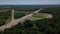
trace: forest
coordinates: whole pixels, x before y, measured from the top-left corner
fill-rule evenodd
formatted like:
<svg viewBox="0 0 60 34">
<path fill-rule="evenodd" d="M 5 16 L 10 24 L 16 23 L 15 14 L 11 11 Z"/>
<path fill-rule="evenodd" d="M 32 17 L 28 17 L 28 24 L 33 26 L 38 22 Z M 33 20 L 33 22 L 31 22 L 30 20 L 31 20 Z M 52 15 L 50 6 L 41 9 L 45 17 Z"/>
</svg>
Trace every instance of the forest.
<svg viewBox="0 0 60 34">
<path fill-rule="evenodd" d="M 36 20 L 30 21 L 32 20 L 26 20 L 23 24 L 19 23 L 18 25 L 11 27 L 13 28 L 5 29 L 5 30 L 0 32 L 0 34 L 60 34 L 60 7 L 45 7 L 44 9 L 39 12 L 40 13 L 45 13 L 50 14 L 54 17 L 48 19 L 46 18 L 47 19 Z M 1 9 L 0 12 L 0 26 L 4 25 L 6 23 L 5 20 L 9 19 L 7 20 L 11 21 L 11 10 L 5 11 L 7 10 L 5 10 L 1 12 Z M 21 17 L 25 15 L 26 15 L 26 13 L 22 14 L 24 13 L 15 13 L 15 17 L 14 15 L 15 19 L 16 19 Z M 33 10 L 29 9 L 28 8 L 29 11 L 28 12 L 37 10 L 37 8 L 33 9 L 35 10 L 31 9 Z M 22 11 L 20 8 L 19 12 L 21 10 Z M 39 8 L 38 7 L 38 9 L 39 9 Z M 24 11 L 25 11 L 25 10 L 24 9 Z M 27 11 L 27 10 L 26 9 L 26 11 Z"/>
</svg>

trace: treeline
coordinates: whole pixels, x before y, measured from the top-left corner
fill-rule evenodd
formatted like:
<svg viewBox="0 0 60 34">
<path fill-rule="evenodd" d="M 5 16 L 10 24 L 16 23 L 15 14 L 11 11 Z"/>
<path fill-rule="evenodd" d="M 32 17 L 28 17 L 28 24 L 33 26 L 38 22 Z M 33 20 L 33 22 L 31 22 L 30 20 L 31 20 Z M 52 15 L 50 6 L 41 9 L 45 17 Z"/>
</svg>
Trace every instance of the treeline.
<svg viewBox="0 0 60 34">
<path fill-rule="evenodd" d="M 0 9 L 0 26 L 1 26 L 5 24 L 11 20 L 11 10 L 7 9 Z"/>
<path fill-rule="evenodd" d="M 22 17 L 26 15 L 26 13 L 21 13 L 18 11 L 16 12 L 14 12 L 14 19 L 17 19 Z"/>
</svg>

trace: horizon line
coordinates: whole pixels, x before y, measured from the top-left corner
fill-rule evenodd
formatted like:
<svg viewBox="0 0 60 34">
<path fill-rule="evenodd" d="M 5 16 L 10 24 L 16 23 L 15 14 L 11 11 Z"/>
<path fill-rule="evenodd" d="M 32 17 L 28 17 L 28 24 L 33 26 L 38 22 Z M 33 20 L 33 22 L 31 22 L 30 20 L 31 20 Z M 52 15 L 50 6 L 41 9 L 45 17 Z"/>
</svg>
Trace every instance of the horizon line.
<svg viewBox="0 0 60 34">
<path fill-rule="evenodd" d="M 56 5 L 54 4 L 0 4 L 1 5 Z"/>
</svg>

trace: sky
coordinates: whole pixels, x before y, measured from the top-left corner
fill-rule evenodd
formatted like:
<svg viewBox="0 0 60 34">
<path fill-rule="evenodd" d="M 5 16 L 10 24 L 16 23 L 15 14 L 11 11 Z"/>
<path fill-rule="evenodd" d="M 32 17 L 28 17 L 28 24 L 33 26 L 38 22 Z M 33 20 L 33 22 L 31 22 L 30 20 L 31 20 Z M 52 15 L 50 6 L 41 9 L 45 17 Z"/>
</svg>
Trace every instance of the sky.
<svg viewBox="0 0 60 34">
<path fill-rule="evenodd" d="M 15 4 L 19 5 L 17 4 L 22 5 L 28 5 L 32 4 L 30 5 L 42 4 L 42 5 L 47 4 L 60 4 L 60 0 L 0 0 L 0 5 L 4 5 L 8 4 L 6 5 L 13 4 L 11 5 Z"/>
</svg>

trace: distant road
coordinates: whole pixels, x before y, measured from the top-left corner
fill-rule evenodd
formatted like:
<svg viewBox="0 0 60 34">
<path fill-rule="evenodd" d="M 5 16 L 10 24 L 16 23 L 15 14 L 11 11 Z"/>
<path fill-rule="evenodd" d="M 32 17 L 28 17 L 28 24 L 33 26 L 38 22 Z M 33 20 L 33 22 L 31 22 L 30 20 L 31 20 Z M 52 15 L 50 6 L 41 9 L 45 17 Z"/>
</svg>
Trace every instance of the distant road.
<svg viewBox="0 0 60 34">
<path fill-rule="evenodd" d="M 30 18 L 34 13 L 38 13 L 40 11 L 44 9 L 45 8 L 42 8 L 34 12 L 23 17 L 12 21 L 11 22 L 6 24 L 2 26 L 0 26 L 0 31 L 3 31 L 7 28 L 11 28 L 13 26 L 17 25 L 19 23 L 23 23 L 25 20 Z"/>
</svg>

